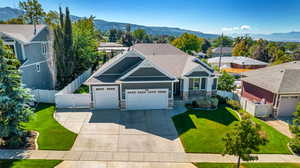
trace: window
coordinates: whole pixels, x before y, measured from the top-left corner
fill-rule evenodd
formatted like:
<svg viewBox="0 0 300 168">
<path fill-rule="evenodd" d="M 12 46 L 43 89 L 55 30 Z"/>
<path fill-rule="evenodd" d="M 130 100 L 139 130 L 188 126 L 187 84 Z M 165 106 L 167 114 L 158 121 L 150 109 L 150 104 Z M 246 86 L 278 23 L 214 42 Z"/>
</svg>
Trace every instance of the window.
<svg viewBox="0 0 300 168">
<path fill-rule="evenodd" d="M 39 72 L 40 72 L 40 64 L 38 64 L 40 63 L 36 64 L 36 71 Z"/>
<path fill-rule="evenodd" d="M 47 54 L 47 50 L 48 46 L 47 48 L 47 43 L 42 43 L 42 54 L 45 55 Z"/>
<path fill-rule="evenodd" d="M 216 90 L 217 88 L 217 78 L 214 78 L 213 81 L 212 90 Z"/>
<path fill-rule="evenodd" d="M 207 78 L 201 78 L 201 90 L 206 90 L 207 80 Z"/>
<path fill-rule="evenodd" d="M 200 86 L 200 79 L 198 78 L 194 78 L 193 81 L 193 90 L 199 90 Z"/>
</svg>

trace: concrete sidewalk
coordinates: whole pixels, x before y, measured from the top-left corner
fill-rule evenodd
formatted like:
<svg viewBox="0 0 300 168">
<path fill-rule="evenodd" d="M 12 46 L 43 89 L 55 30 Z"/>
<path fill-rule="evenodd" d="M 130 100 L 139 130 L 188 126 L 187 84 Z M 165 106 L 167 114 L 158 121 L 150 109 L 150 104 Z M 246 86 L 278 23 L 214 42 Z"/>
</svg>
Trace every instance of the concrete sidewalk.
<svg viewBox="0 0 300 168">
<path fill-rule="evenodd" d="M 55 160 L 78 161 L 96 161 L 119 162 L 154 162 L 177 163 L 204 162 L 232 163 L 236 161 L 236 157 L 230 156 L 223 156 L 219 154 L 202 154 L 180 153 L 150 153 L 128 152 L 97 152 L 63 151 L 37 150 L 0 150 L 0 159 L 40 159 Z M 293 155 L 269 154 L 258 154 L 259 160 L 255 162 L 287 162 L 300 163 L 300 157 Z"/>
</svg>

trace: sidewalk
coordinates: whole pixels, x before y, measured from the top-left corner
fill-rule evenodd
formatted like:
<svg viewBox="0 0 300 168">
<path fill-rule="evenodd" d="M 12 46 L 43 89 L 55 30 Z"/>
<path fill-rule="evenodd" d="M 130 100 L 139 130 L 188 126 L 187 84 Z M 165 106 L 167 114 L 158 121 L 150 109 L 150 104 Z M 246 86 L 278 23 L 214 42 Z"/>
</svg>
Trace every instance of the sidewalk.
<svg viewBox="0 0 300 168">
<path fill-rule="evenodd" d="M 0 159 L 40 159 L 55 160 L 78 161 L 98 161 L 121 162 L 166 162 L 179 163 L 202 162 L 229 163 L 236 162 L 236 157 L 230 156 L 223 156 L 219 154 L 202 154 L 180 153 L 155 153 L 121 152 L 90 152 L 68 151 L 61 151 L 39 150 L 0 150 Z M 258 154 L 259 160 L 255 162 L 287 162 L 300 163 L 300 157 L 293 155 L 269 154 Z"/>
</svg>

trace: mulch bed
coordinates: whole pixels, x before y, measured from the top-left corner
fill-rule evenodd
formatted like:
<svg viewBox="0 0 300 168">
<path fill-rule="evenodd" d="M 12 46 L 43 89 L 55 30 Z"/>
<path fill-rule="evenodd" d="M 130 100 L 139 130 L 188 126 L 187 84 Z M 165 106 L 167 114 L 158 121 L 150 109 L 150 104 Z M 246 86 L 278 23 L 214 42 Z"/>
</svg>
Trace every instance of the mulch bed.
<svg viewBox="0 0 300 168">
<path fill-rule="evenodd" d="M 29 150 L 33 150 L 37 149 L 37 147 L 35 141 L 38 135 L 37 132 L 33 131 L 30 131 L 28 132 L 26 137 L 24 137 L 24 145 L 23 143 L 20 147 L 16 148 L 11 148 L 7 146 L 0 146 L 0 149 L 20 149 Z"/>
</svg>

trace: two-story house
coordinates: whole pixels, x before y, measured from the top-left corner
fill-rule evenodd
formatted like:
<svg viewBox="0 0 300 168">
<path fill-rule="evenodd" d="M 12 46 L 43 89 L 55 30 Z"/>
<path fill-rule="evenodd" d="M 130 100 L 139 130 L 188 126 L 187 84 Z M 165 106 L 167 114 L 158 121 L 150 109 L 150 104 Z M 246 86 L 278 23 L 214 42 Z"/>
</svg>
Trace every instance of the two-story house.
<svg viewBox="0 0 300 168">
<path fill-rule="evenodd" d="M 21 63 L 20 69 L 22 76 L 22 82 L 26 88 L 35 89 L 46 89 L 50 90 L 55 88 L 55 71 L 53 59 L 53 53 L 51 45 L 53 40 L 51 30 L 45 25 L 37 25 L 35 30 L 33 25 L 24 25 L 4 24 L 0 24 L 0 36 L 3 41 L 5 45 L 9 46 L 13 51 L 16 57 Z"/>
</svg>

